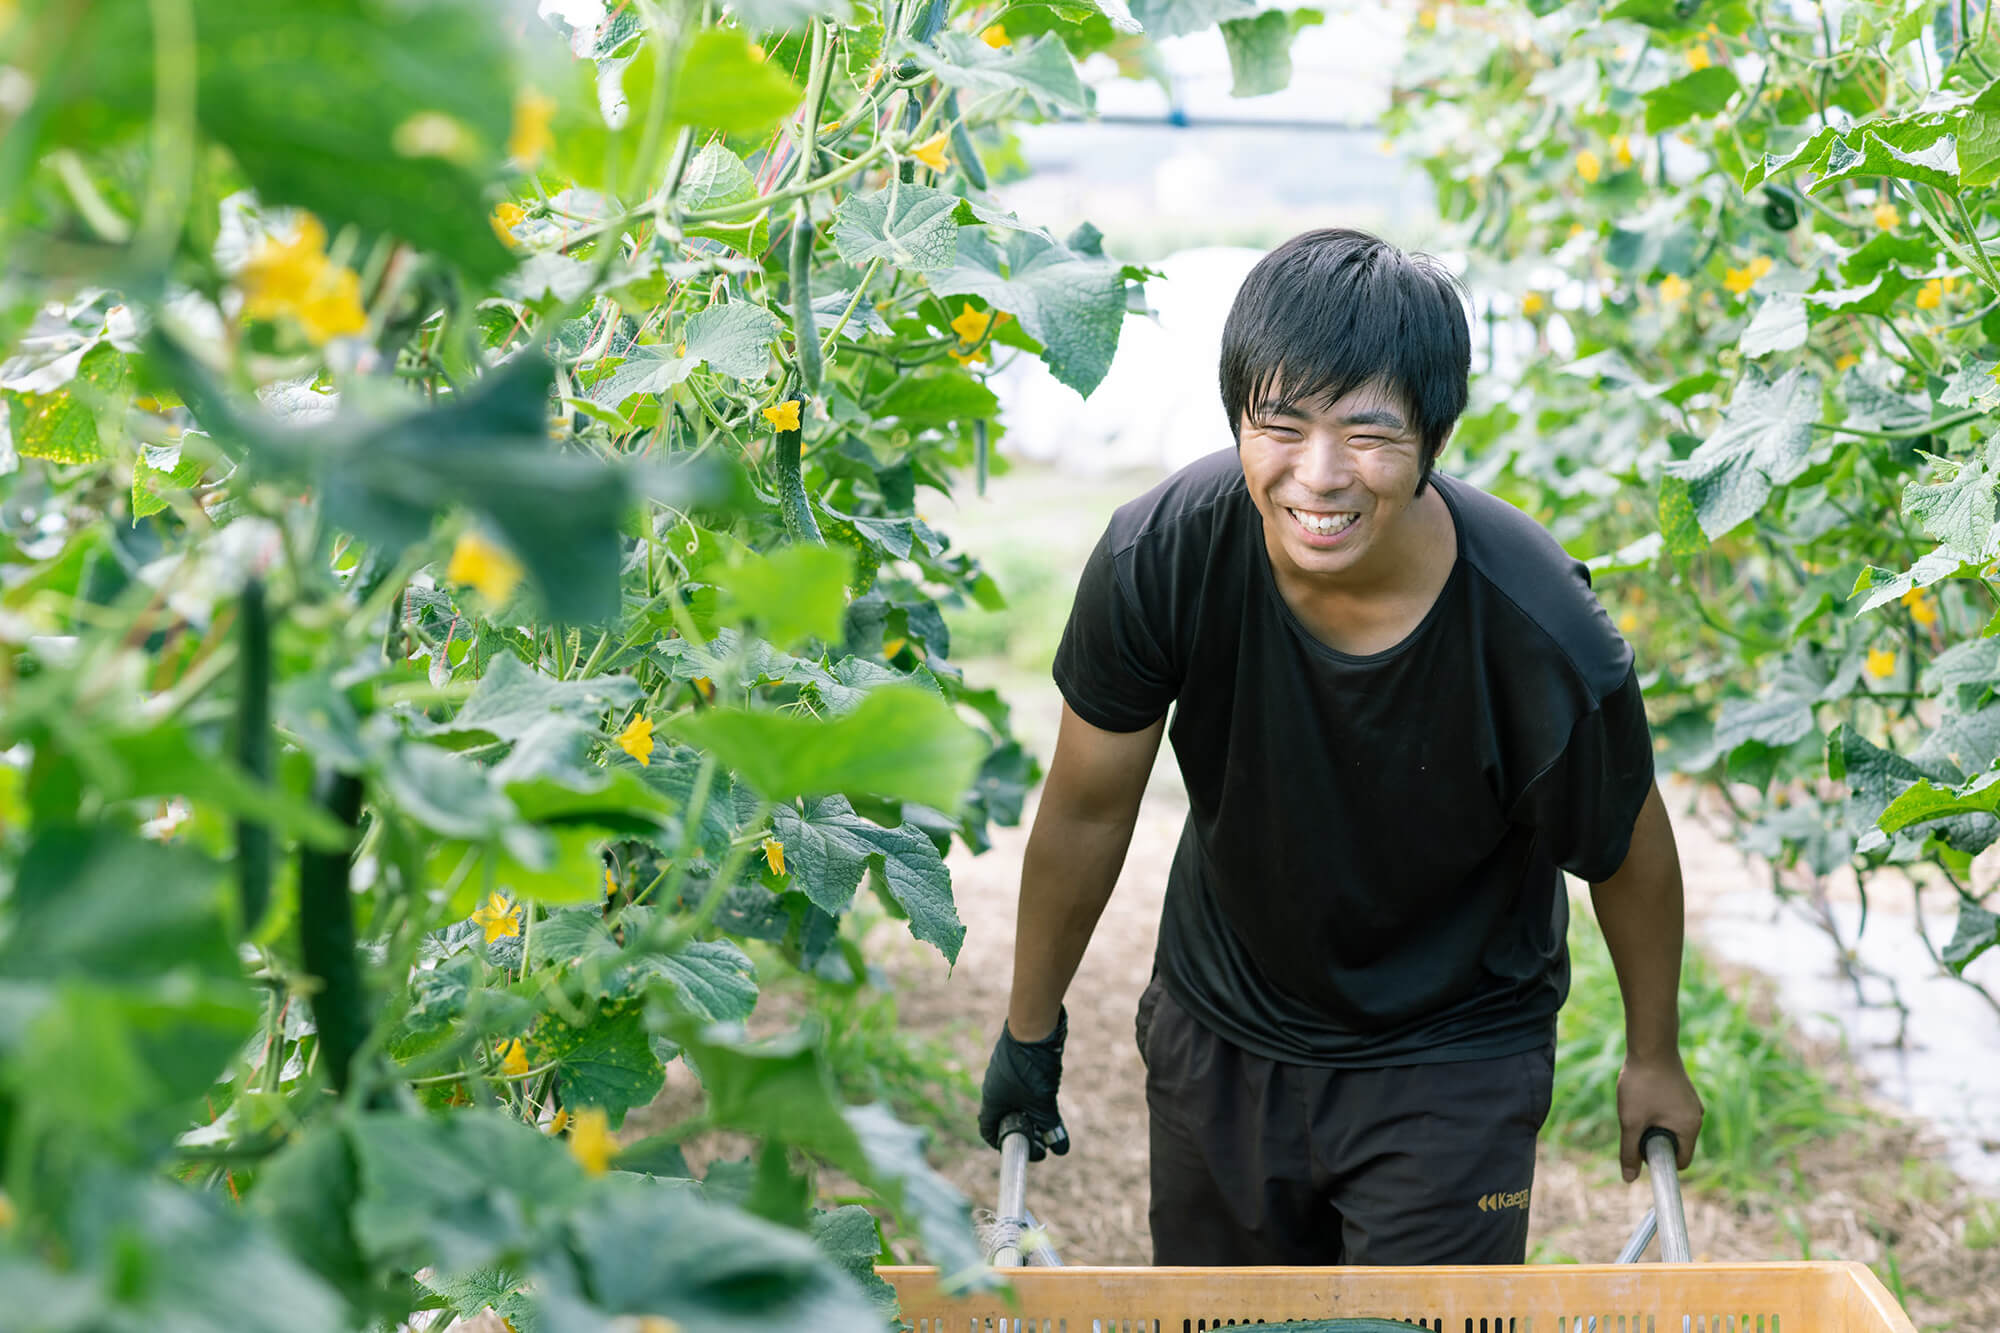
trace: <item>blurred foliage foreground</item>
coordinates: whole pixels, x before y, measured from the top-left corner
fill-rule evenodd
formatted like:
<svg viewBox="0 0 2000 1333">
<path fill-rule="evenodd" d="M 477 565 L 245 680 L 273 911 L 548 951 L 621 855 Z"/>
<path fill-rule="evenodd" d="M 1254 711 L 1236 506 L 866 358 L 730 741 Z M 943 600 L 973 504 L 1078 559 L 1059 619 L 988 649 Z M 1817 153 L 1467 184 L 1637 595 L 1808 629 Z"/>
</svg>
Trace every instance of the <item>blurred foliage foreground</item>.
<svg viewBox="0 0 2000 1333">
<path fill-rule="evenodd" d="M 882 1328 L 894 1301 L 873 1263 L 922 1255 L 966 1282 L 984 1280 L 964 1201 L 925 1166 L 920 1135 L 877 1106 L 843 1104 L 812 1026 L 757 1043 L 743 1036 L 760 987 L 743 941 L 835 994 L 867 973 L 846 912 L 864 891 L 950 960 L 963 938 L 942 853 L 1015 818 L 1037 767 L 1010 735 L 1005 704 L 951 666 L 944 607 L 1000 605 L 994 581 L 917 513 L 918 492 L 988 466 L 995 358 L 1032 355 L 1083 394 L 1102 379 L 1146 273 L 1107 256 L 1089 226 L 1062 240 L 990 203 L 986 163 L 1018 164 L 1009 122 L 1091 107 L 1075 59 L 1098 50 L 1143 73 L 1149 39 L 1224 23 L 1243 92 L 1282 85 L 1299 13 L 1258 15 L 1251 0 L 962 4 L 543 0 L 547 16 L 489 0 L 109 0 L 0 4 L 0 1179 L 0 1327 L 330 1331 L 497 1311 L 516 1329 Z M 699 1107 L 649 1140 L 613 1137 L 679 1059 L 700 1079 Z M 747 1135 L 753 1153 L 690 1182 L 680 1143 L 709 1128 Z"/>
<path fill-rule="evenodd" d="M 1566 4 L 1509 2 L 1422 10 L 1389 118 L 1393 137 L 1429 170 L 1480 289 L 1503 294 L 1486 310 L 1486 368 L 1458 437 L 1475 477 L 1541 517 L 1596 570 L 1599 590 L 1640 653 L 1665 768 L 1702 776 L 1731 806 L 1740 844 L 1771 859 L 1777 889 L 1809 899 L 1861 985 L 1853 944 L 1881 871 L 1896 866 L 1956 899 L 1954 923 L 1913 918 L 1938 967 L 1956 977 L 2000 938 L 1992 872 L 1972 859 L 2000 839 L 2000 597 L 1995 487 L 2000 487 L 2000 274 L 1989 251 L 2000 217 L 2000 40 L 1979 0 L 1780 5 L 1733 0 L 1625 0 Z M 1832 908 L 1827 880 L 1851 869 L 1862 890 L 1858 923 Z"/>
</svg>

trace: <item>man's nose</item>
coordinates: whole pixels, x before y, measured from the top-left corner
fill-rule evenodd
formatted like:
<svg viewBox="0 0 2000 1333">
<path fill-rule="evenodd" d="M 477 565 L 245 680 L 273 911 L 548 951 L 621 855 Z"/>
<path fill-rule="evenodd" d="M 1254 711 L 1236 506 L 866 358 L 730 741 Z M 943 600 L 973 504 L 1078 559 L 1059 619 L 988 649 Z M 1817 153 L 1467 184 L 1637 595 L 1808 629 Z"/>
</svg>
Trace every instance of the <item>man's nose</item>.
<svg viewBox="0 0 2000 1333">
<path fill-rule="evenodd" d="M 1353 478 L 1352 452 L 1337 435 L 1315 434 L 1307 439 L 1295 468 L 1295 479 L 1304 487 L 1318 494 L 1331 495 L 1341 491 Z"/>
</svg>

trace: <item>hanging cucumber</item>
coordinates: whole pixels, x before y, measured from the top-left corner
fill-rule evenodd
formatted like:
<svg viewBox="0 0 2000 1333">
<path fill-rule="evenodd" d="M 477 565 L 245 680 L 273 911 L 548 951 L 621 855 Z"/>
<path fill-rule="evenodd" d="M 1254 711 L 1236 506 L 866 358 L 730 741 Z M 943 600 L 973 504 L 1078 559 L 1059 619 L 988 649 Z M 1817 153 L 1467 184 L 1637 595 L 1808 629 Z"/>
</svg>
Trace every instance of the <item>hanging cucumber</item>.
<svg viewBox="0 0 2000 1333">
<path fill-rule="evenodd" d="M 795 542 L 823 545 L 824 539 L 816 521 L 802 476 L 802 436 L 807 404 L 794 381 L 787 386 L 775 408 L 781 413 L 786 406 L 794 408 L 792 428 L 777 430 L 774 453 L 781 513 L 786 530 Z"/>
<path fill-rule="evenodd" d="M 972 141 L 970 132 L 960 115 L 956 90 L 947 95 L 944 114 L 950 126 L 950 138 L 953 159 L 971 187 L 982 191 L 988 188 L 989 178 L 982 161 Z"/>
<path fill-rule="evenodd" d="M 810 277 L 815 235 L 808 199 L 801 199 L 795 207 L 790 250 L 790 295 L 796 359 L 800 381 L 800 396 L 809 402 L 819 395 L 822 381 L 822 361 L 812 307 Z"/>
<path fill-rule="evenodd" d="M 320 1044 L 321 1062 L 335 1091 L 344 1093 L 350 1081 L 352 1063 L 370 1024 L 362 987 L 349 881 L 351 849 L 346 845 L 334 850 L 301 849 L 299 869 L 301 955 L 305 972 L 319 983 L 310 1000 Z M 359 826 L 364 786 L 360 777 L 325 769 L 316 784 L 319 803 L 344 827 L 352 831 Z"/>
<path fill-rule="evenodd" d="M 247 778 L 258 787 L 266 787 L 273 781 L 275 759 L 270 720 L 271 661 L 271 629 L 262 581 L 254 577 L 246 581 L 239 602 L 241 669 L 235 721 L 235 755 Z M 273 845 L 270 827 L 261 820 L 239 818 L 236 823 L 238 889 L 243 932 L 251 935 L 266 914 L 273 877 Z"/>
<path fill-rule="evenodd" d="M 930 0 L 919 10 L 910 30 L 910 38 L 918 44 L 929 45 L 944 25 L 949 9 L 949 0 Z"/>
</svg>

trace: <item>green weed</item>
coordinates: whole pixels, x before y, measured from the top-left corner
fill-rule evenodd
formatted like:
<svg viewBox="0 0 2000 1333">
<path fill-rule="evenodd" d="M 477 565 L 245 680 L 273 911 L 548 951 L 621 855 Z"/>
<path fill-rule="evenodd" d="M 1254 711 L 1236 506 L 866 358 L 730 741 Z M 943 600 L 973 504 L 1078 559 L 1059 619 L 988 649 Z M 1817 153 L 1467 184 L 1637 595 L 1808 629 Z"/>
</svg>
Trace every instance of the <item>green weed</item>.
<svg viewBox="0 0 2000 1333">
<path fill-rule="evenodd" d="M 1839 1096 L 1796 1050 L 1786 1026 L 1752 1014 L 1746 999 L 1730 990 L 1703 956 L 1690 948 L 1684 962 L 1680 1002 L 1682 1052 L 1705 1107 L 1705 1121 L 1688 1184 L 1738 1199 L 1800 1192 L 1796 1158 L 1799 1149 L 1859 1125 L 1862 1111 Z M 1617 1145 L 1616 1086 L 1624 1058 L 1623 1007 L 1610 957 L 1588 905 L 1577 903 L 1569 933 L 1573 988 L 1561 1014 L 1554 1098 L 1545 1131 L 1551 1143 L 1608 1157 Z"/>
<path fill-rule="evenodd" d="M 1974 1205 L 1967 1213 L 1963 1242 L 1966 1249 L 1974 1251 L 1988 1250 L 2000 1245 L 2000 1201 L 1984 1200 Z"/>
<path fill-rule="evenodd" d="M 902 1026 L 894 992 L 865 985 L 850 991 L 821 988 L 809 993 L 808 1011 L 824 1025 L 822 1050 L 845 1100 L 852 1102 L 886 1102 L 904 1120 L 927 1125 L 967 1144 L 976 1142 L 977 1093 L 975 1079 L 945 1039 L 916 1034 Z"/>
</svg>

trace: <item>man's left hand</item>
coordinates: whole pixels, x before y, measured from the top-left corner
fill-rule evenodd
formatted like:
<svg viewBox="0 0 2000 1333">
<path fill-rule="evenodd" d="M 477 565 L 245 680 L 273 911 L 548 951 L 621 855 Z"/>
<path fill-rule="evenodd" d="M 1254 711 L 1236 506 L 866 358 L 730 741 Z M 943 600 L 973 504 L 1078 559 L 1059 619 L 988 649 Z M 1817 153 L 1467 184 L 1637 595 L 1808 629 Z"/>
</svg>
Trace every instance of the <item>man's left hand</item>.
<svg viewBox="0 0 2000 1333">
<path fill-rule="evenodd" d="M 1678 1144 L 1677 1165 L 1683 1171 L 1690 1166 L 1704 1115 L 1702 1104 L 1677 1053 L 1663 1060 L 1627 1059 L 1618 1081 L 1617 1108 L 1621 1132 L 1620 1161 L 1625 1182 L 1636 1181 L 1641 1163 L 1640 1140 L 1646 1130 L 1656 1126 L 1672 1132 Z"/>
</svg>

